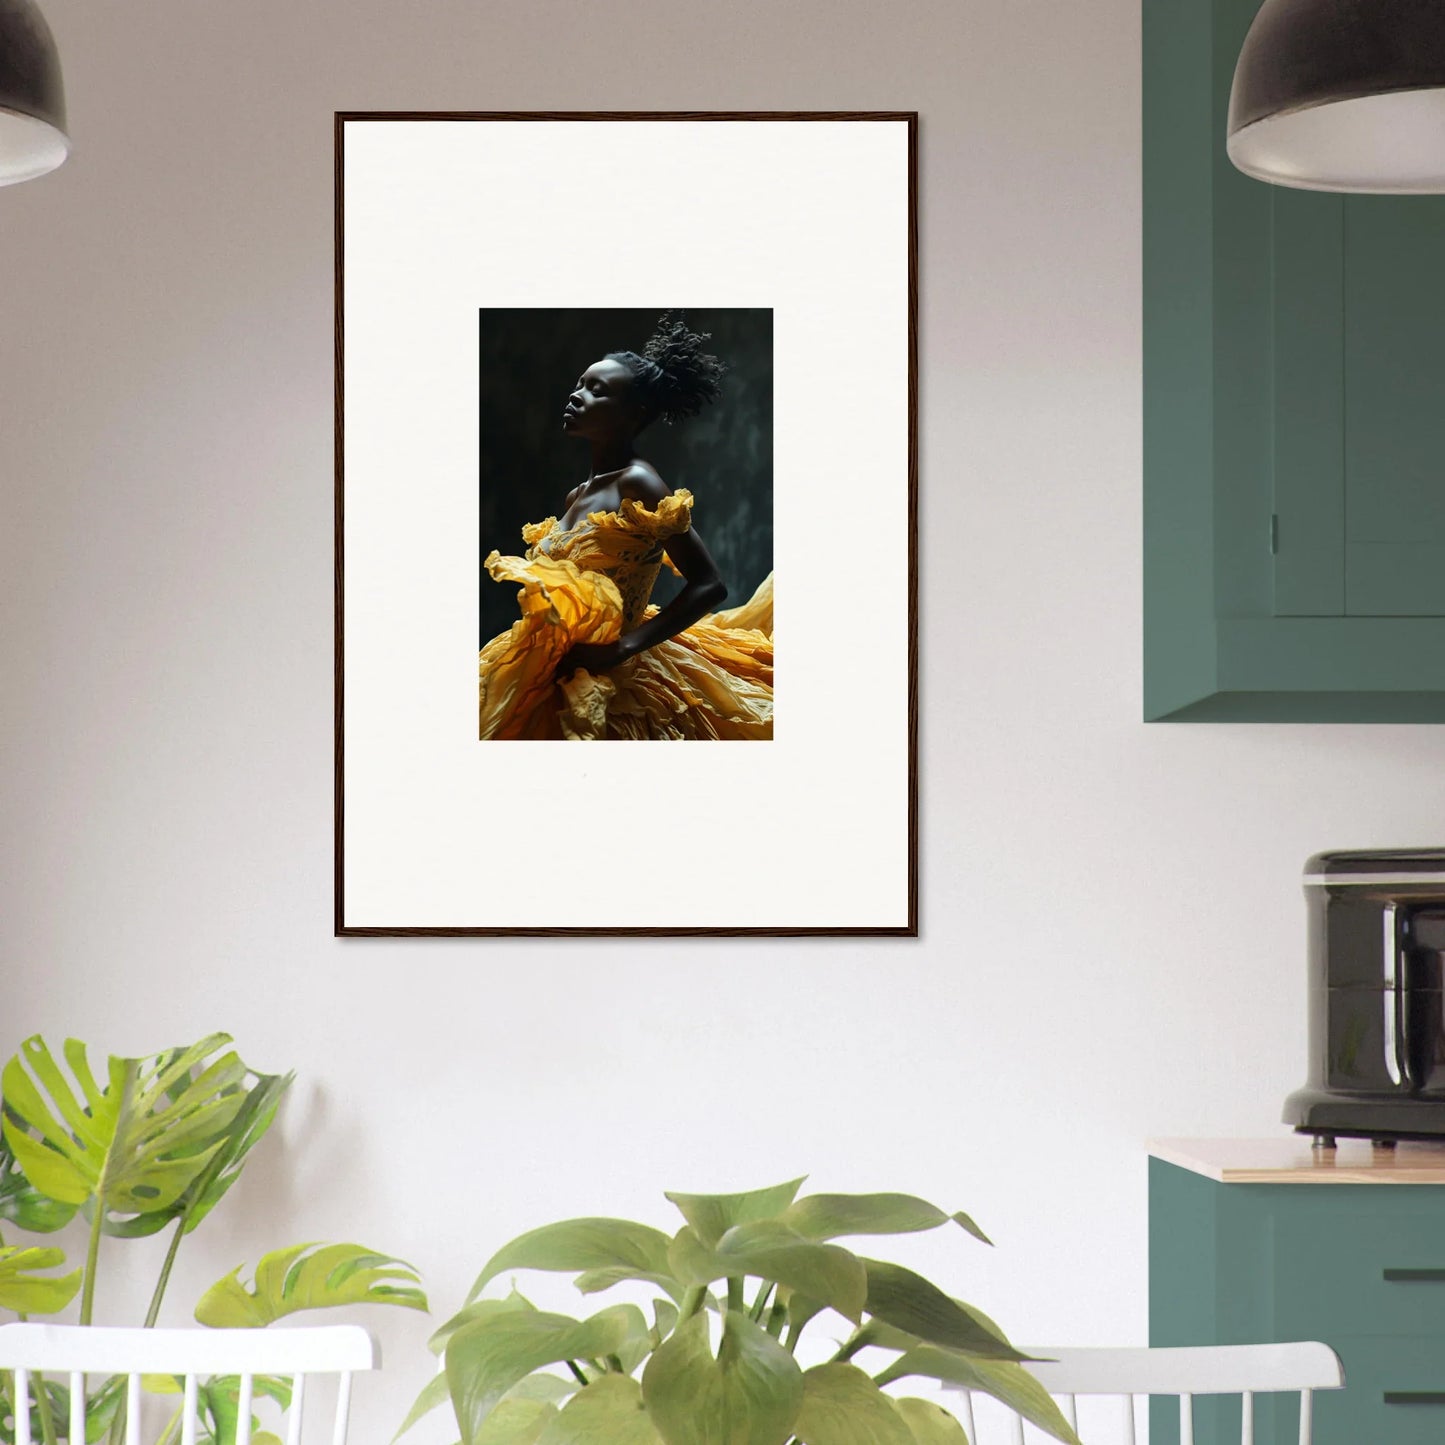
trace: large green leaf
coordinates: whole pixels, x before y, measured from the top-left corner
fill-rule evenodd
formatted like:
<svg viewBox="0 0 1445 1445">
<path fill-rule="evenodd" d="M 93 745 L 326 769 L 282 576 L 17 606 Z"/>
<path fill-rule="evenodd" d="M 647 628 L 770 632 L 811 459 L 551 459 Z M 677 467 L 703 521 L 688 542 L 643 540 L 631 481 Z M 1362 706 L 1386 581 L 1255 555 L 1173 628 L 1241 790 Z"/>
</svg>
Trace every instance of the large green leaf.
<svg viewBox="0 0 1445 1445">
<path fill-rule="evenodd" d="M 865 1261 L 868 1278 L 867 1310 L 876 1318 L 925 1341 L 986 1359 L 1018 1361 L 1028 1358 L 997 1333 L 985 1327 L 980 1316 L 964 1308 L 924 1278 L 903 1267 L 871 1259 Z"/>
<path fill-rule="evenodd" d="M 497 1251 L 482 1270 L 468 1295 L 468 1302 L 476 1298 L 493 1278 L 509 1269 L 525 1268 L 556 1271 L 618 1270 L 646 1278 L 667 1273 L 668 1236 L 652 1227 L 623 1220 L 606 1218 L 580 1218 L 544 1226 L 519 1236 Z"/>
<path fill-rule="evenodd" d="M 557 1407 L 554 1400 L 540 1391 L 525 1391 L 519 1386 L 500 1401 L 482 1425 L 472 1445 L 532 1445 L 550 1420 L 556 1417 Z M 402 1426 L 393 1438 L 397 1439 L 428 1413 L 450 1399 L 445 1374 L 437 1374 L 425 1387 Z M 562 1389 L 556 1398 L 565 1398 L 568 1391 L 563 1382 L 546 1376 L 532 1378 L 549 1381 Z"/>
<path fill-rule="evenodd" d="M 761 1190 L 725 1195 L 697 1195 L 667 1192 L 666 1196 L 681 1212 L 700 1240 L 708 1246 L 715 1245 L 727 1230 L 737 1225 L 776 1217 L 790 1206 L 806 1176 Z"/>
<path fill-rule="evenodd" d="M 916 1445 L 911 1431 L 890 1400 L 864 1371 L 848 1363 L 829 1363 L 807 1371 L 804 1377 L 805 1390 L 802 1405 L 792 1431 L 804 1445 Z"/>
<path fill-rule="evenodd" d="M 472 1438 L 471 1445 L 535 1445 L 548 1425 L 557 1417 L 557 1406 L 547 1401 L 515 1397 L 502 1400 Z"/>
<path fill-rule="evenodd" d="M 97 1445 L 109 1432 L 127 1398 L 127 1381 L 125 1376 L 111 1376 L 98 1388 L 90 1392 L 85 1405 L 85 1437 L 88 1445 Z M 65 1432 L 68 1438 L 68 1410 L 65 1419 Z M 56 1418 L 56 1425 L 60 1425 L 60 1417 Z"/>
<path fill-rule="evenodd" d="M 234 1374 L 214 1377 L 198 1385 L 198 1405 L 205 1434 L 211 1445 L 236 1445 L 240 1415 L 240 1378 Z M 289 1408 L 293 1390 L 289 1381 L 274 1376 L 256 1375 L 253 1379 L 253 1399 L 258 1402 L 263 1398 L 271 1398 L 279 1403 L 283 1411 Z M 253 1413 L 251 1419 L 253 1442 L 262 1445 L 259 1417 Z M 183 1387 L 183 1380 L 178 1379 L 177 1384 Z"/>
<path fill-rule="evenodd" d="M 874 1318 L 869 1320 L 849 1338 L 851 1352 L 867 1347 L 874 1347 L 901 1352 L 909 1350 L 925 1342 L 915 1335 Z M 993 1334 L 999 1340 L 1004 1342 L 1007 1338 L 999 1325 L 975 1306 L 956 1299 L 954 1303 L 966 1314 L 972 1317 L 984 1330 Z"/>
<path fill-rule="evenodd" d="M 152 1235 L 177 1218 L 182 1220 L 183 1233 L 193 1232 L 239 1179 L 248 1155 L 272 1125 L 285 1093 L 294 1079 L 294 1073 L 282 1075 L 254 1075 L 254 1083 L 236 1086 L 243 1096 L 239 1108 L 222 1135 L 217 1150 L 181 1196 L 168 1207 L 105 1225 L 108 1233 L 128 1238 Z"/>
<path fill-rule="evenodd" d="M 805 1239 L 775 1219 L 738 1225 L 728 1230 L 716 1244 L 715 1255 L 724 1276 L 755 1275 L 827 1304 L 857 1324 L 867 1301 L 868 1277 L 862 1260 L 840 1246 Z M 688 1283 L 705 1284 L 711 1280 L 691 1279 Z"/>
<path fill-rule="evenodd" d="M 30 1184 L 53 1200 L 78 1206 L 89 1203 L 103 1214 L 143 1214 L 166 1209 L 178 1200 L 221 1146 L 221 1139 L 242 1104 L 245 1067 L 234 1051 L 224 1051 L 230 1036 L 216 1033 L 187 1048 L 149 1059 L 109 1058 L 105 1088 L 96 1083 L 83 1043 L 68 1039 L 62 1051 L 72 1077 L 68 1077 L 39 1035 L 25 1041 L 0 1075 L 4 1106 L 4 1135 Z"/>
<path fill-rule="evenodd" d="M 576 1384 L 549 1374 L 530 1374 L 509 1390 L 481 1428 L 481 1439 L 530 1441 L 535 1438 L 554 1413 L 534 1406 L 556 1405 L 578 1389 Z M 397 1442 L 414 1425 L 440 1407 L 452 1402 L 446 1373 L 442 1371 L 427 1381 L 392 1439 Z M 527 1405 L 530 1409 L 520 1409 L 520 1405 Z"/>
<path fill-rule="evenodd" d="M 539 1438 L 538 1445 L 663 1445 L 646 1409 L 639 1382 L 625 1375 L 610 1372 L 575 1394 L 546 1427 Z"/>
<path fill-rule="evenodd" d="M 85 1402 L 85 1445 L 96 1445 L 110 1428 L 124 1399 L 125 1376 L 113 1376 L 88 1392 Z M 48 1378 L 44 1380 L 44 1393 L 49 1409 L 49 1418 L 58 1439 L 69 1440 L 70 1391 L 66 1382 Z M 31 1378 L 31 1439 L 39 1444 L 45 1436 L 36 1394 L 36 1377 Z M 15 1438 L 14 1422 L 9 1405 L 0 1406 L 0 1441 L 12 1445 Z M 7 1390 L 0 1391 L 0 1400 L 7 1394 L 10 1377 L 7 1371 L 0 1379 L 5 1381 Z"/>
<path fill-rule="evenodd" d="M 401 1425 L 392 1437 L 393 1441 L 401 1437 L 423 1418 L 449 1400 L 450 1396 L 446 1374 L 440 1371 L 430 1379 L 420 1392 Z"/>
<path fill-rule="evenodd" d="M 724 1278 L 753 1275 L 815 1299 L 820 1307 L 830 1305 L 857 1322 L 866 1299 L 867 1277 L 862 1261 L 841 1247 L 805 1240 L 773 1219 L 730 1228 L 714 1248 L 705 1244 L 691 1226 L 684 1226 L 671 1243 L 669 1261 L 676 1279 L 689 1286 L 703 1286 Z"/>
<path fill-rule="evenodd" d="M 680 1304 L 685 1294 L 685 1288 L 671 1274 L 651 1273 L 624 1266 L 589 1270 L 577 1275 L 573 1282 L 575 1287 L 580 1293 L 587 1295 L 604 1291 L 624 1282 L 636 1282 L 647 1283 L 661 1289 L 676 1303 Z"/>
<path fill-rule="evenodd" d="M 894 1404 L 911 1431 L 914 1445 L 969 1445 L 967 1435 L 955 1417 L 942 1407 L 931 1401 L 912 1397 L 894 1400 Z"/>
<path fill-rule="evenodd" d="M 576 1380 L 566 1379 L 543 1371 L 533 1373 L 520 1381 L 509 1390 L 504 1400 L 521 1398 L 546 1401 L 560 1406 L 581 1387 Z"/>
<path fill-rule="evenodd" d="M 707 1316 L 701 1312 L 684 1323 L 652 1354 L 641 1380 L 647 1410 L 665 1445 L 785 1445 L 800 1409 L 804 1392 L 803 1375 L 792 1355 L 761 1328 L 736 1311 L 726 1313 L 718 1356 L 711 1354 Z"/>
<path fill-rule="evenodd" d="M 477 1445 L 480 1429 L 505 1395 L 519 1382 L 534 1371 L 551 1364 L 616 1354 L 635 1335 L 647 1333 L 645 1318 L 634 1305 L 620 1305 L 604 1310 L 584 1321 L 539 1310 L 511 1310 L 488 1313 L 461 1326 L 446 1345 L 446 1374 L 463 1445 Z"/>
<path fill-rule="evenodd" d="M 904 1194 L 874 1193 L 855 1195 L 833 1194 L 807 1196 L 796 1201 L 781 1216 L 782 1222 L 804 1237 L 821 1240 L 854 1235 L 893 1235 L 931 1230 L 952 1221 L 987 1242 L 977 1225 L 965 1214 L 958 1212 L 951 1215 L 924 1200 Z"/>
<path fill-rule="evenodd" d="M 37 1272 L 57 1268 L 65 1263 L 65 1253 L 57 1248 L 17 1247 L 0 1247 L 0 1308 L 29 1315 L 46 1315 L 56 1313 L 67 1307 L 81 1286 L 83 1271 L 78 1269 L 64 1276 L 43 1275 Z"/>
<path fill-rule="evenodd" d="M 535 1306 L 514 1288 L 505 1299 L 478 1300 L 466 1305 L 433 1333 L 428 1342 L 429 1348 L 435 1353 L 441 1354 L 449 1340 L 460 1328 L 476 1320 L 513 1310 L 536 1310 Z"/>
<path fill-rule="evenodd" d="M 1077 1436 L 1043 1386 L 1019 1364 L 1005 1361 L 967 1358 L 952 1351 L 928 1346 L 921 1346 L 903 1355 L 875 1378 L 881 1386 L 910 1376 L 925 1377 L 981 1391 L 998 1399 L 1017 1413 L 1066 1445 L 1080 1445 Z"/>
<path fill-rule="evenodd" d="M 718 1258 L 715 1249 L 705 1244 L 691 1226 L 684 1226 L 669 1244 L 669 1267 L 674 1277 L 684 1285 L 699 1287 L 726 1275 L 727 1271 Z"/>
<path fill-rule="evenodd" d="M 671 1333 L 679 1321 L 680 1313 L 677 1307 L 668 1301 L 653 1300 L 654 1325 L 650 1333 L 651 1342 L 654 1347 Z"/>
<path fill-rule="evenodd" d="M 31 1402 L 30 1417 L 32 1441 L 39 1442 L 44 1439 L 44 1426 L 39 1396 L 43 1394 L 51 1425 L 57 1436 L 68 1438 L 69 1391 L 57 1381 L 44 1377 L 42 1381 L 32 1380 L 30 1391 Z M 8 1388 L 0 1394 L 0 1440 L 6 1445 L 12 1445 L 16 1438 L 14 1416 L 8 1400 L 8 1393 L 11 1377 L 7 1370 L 0 1379 Z"/>
<path fill-rule="evenodd" d="M 297 1311 L 352 1304 L 389 1304 L 426 1311 L 427 1303 L 415 1270 L 404 1262 L 355 1244 L 318 1245 L 308 1242 L 268 1253 L 255 1266 L 253 1289 L 247 1290 L 240 1280 L 241 1266 L 211 1286 L 195 1308 L 197 1322 L 213 1327 L 261 1327 Z"/>
<path fill-rule="evenodd" d="M 33 1187 L 22 1173 L 4 1136 L 0 1133 L 0 1221 L 9 1222 L 30 1233 L 53 1233 L 68 1225 L 77 1213 L 77 1206 L 53 1200 Z"/>
</svg>

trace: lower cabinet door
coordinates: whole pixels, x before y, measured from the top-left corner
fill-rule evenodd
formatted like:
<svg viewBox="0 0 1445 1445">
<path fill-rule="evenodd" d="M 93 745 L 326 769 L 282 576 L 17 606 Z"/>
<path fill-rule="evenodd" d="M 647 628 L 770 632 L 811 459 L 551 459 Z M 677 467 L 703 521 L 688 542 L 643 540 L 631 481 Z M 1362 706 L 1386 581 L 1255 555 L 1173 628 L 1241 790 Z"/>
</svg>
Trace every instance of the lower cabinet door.
<svg viewBox="0 0 1445 1445">
<path fill-rule="evenodd" d="M 1344 1366 L 1346 1386 L 1342 1391 L 1319 1392 L 1315 1397 L 1315 1445 L 1432 1445 L 1445 1441 L 1445 1337 L 1375 1336 L 1326 1336 L 1326 1341 L 1339 1353 Z"/>
<path fill-rule="evenodd" d="M 1445 1339 L 1445 1241 L 1440 1213 L 1418 1214 L 1379 1208 L 1372 1211 L 1333 1211 L 1302 1215 L 1300 1211 L 1279 1214 L 1274 1220 L 1274 1326 L 1280 1339 L 1320 1338 L 1330 1342 L 1333 1332 L 1360 1336 L 1386 1334 Z"/>
</svg>

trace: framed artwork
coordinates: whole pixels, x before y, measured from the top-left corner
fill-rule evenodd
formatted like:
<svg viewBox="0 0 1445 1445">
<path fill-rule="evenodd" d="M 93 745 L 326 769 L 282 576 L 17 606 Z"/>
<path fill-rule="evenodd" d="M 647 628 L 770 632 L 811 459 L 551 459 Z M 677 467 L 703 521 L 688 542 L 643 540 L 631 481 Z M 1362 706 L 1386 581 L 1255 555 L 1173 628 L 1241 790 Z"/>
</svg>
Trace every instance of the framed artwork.
<svg viewBox="0 0 1445 1445">
<path fill-rule="evenodd" d="M 917 114 L 913 112 L 366 113 L 336 115 L 335 931 L 339 935 L 917 935 Z"/>
</svg>

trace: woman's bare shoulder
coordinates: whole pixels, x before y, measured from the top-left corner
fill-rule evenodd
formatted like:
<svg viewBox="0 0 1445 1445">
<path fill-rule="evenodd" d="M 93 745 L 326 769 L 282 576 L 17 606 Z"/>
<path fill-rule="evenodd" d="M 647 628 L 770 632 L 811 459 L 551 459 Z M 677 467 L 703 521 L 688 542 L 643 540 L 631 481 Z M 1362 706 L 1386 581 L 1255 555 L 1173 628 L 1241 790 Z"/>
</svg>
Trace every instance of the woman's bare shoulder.
<svg viewBox="0 0 1445 1445">
<path fill-rule="evenodd" d="M 618 480 L 618 491 L 622 498 L 641 502 L 650 506 L 670 495 L 672 490 L 650 463 L 639 460 L 628 467 Z"/>
</svg>

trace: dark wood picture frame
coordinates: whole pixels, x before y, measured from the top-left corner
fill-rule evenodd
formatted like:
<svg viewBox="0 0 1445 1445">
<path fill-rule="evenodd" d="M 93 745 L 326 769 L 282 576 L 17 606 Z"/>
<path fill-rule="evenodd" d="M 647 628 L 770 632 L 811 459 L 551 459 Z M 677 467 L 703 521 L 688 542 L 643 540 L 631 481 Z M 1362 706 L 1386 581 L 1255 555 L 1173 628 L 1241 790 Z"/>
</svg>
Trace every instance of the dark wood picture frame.
<svg viewBox="0 0 1445 1445">
<path fill-rule="evenodd" d="M 334 244 L 335 266 L 334 365 L 334 931 L 336 937 L 915 937 L 919 936 L 918 839 L 918 113 L 914 111 L 509 111 L 471 112 L 351 111 L 334 113 Z M 345 913 L 344 545 L 345 469 L 344 342 L 344 152 L 346 124 L 368 121 L 440 121 L 702 121 L 905 122 L 907 127 L 907 722 L 907 919 L 897 926 L 787 926 L 765 927 L 691 926 L 528 926 L 524 927 L 384 926 L 347 924 Z"/>
</svg>

